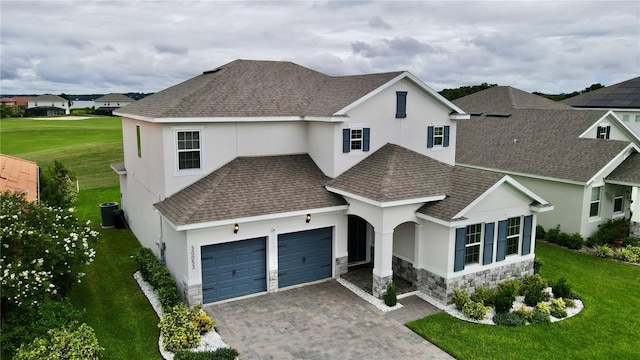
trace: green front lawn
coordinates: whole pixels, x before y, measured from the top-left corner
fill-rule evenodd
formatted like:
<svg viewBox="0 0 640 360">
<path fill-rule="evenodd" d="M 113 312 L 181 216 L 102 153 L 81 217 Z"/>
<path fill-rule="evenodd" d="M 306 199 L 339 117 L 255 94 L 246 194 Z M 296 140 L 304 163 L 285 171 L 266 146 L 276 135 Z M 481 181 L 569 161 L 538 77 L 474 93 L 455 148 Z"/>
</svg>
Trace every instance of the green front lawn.
<svg viewBox="0 0 640 360">
<path fill-rule="evenodd" d="M 536 246 L 536 256 L 545 262 L 540 272 L 543 277 L 552 280 L 565 277 L 574 290 L 580 294 L 586 308 L 576 316 L 556 323 L 531 325 L 516 328 L 475 324 L 459 320 L 443 313 L 408 323 L 409 328 L 459 359 L 634 359 L 638 357 L 638 347 L 640 340 L 640 267 L 578 253 L 539 241 Z"/>
</svg>

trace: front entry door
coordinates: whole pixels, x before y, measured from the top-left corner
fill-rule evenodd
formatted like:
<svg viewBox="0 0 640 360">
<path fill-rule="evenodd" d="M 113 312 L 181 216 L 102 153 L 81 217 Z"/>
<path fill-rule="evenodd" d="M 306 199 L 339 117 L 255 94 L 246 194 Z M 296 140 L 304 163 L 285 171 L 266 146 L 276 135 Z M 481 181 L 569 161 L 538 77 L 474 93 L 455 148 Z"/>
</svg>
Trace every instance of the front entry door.
<svg viewBox="0 0 640 360">
<path fill-rule="evenodd" d="M 355 215 L 348 215 L 348 264 L 366 262 L 367 258 L 367 241 L 366 237 L 367 229 L 367 221 Z"/>
</svg>

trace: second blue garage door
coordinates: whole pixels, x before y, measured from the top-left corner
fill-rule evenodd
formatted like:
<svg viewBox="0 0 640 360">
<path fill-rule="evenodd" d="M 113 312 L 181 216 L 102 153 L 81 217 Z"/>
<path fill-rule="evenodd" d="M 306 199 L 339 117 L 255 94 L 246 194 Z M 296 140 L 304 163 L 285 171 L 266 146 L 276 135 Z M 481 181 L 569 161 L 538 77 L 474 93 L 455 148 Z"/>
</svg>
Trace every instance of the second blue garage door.
<svg viewBox="0 0 640 360">
<path fill-rule="evenodd" d="M 203 297 L 203 304 L 255 293 L 267 290 L 266 269 L 266 237 L 257 238 L 220 244 L 205 246 L 201 248 L 201 257 Z"/>
<path fill-rule="evenodd" d="M 294 285 L 332 277 L 332 227 L 324 228 L 278 235 L 278 286 L 282 287 Z"/>
</svg>

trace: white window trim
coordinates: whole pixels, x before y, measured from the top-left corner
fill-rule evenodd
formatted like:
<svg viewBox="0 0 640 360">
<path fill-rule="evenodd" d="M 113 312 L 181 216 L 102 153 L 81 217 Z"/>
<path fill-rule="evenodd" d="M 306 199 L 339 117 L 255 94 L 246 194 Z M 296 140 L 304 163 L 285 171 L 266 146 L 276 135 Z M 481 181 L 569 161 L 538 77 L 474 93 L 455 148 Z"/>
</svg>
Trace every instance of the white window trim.
<svg viewBox="0 0 640 360">
<path fill-rule="evenodd" d="M 514 217 L 507 218 L 507 235 L 505 241 L 505 255 L 506 257 L 520 254 L 521 250 L 522 243 L 523 229 L 523 217 L 521 216 L 512 216 Z M 519 228 L 518 233 L 513 235 L 509 235 L 509 220 L 514 218 L 518 218 L 519 220 Z M 514 238 L 517 238 L 517 241 L 518 245 L 515 253 L 509 254 L 507 254 L 507 251 L 509 240 Z"/>
<path fill-rule="evenodd" d="M 625 193 L 623 188 L 619 186 L 616 190 L 620 189 L 622 190 L 620 195 L 618 196 L 614 191 L 613 204 L 613 214 L 617 215 L 622 214 L 624 213 L 625 203 L 624 199 L 625 197 Z M 616 211 L 615 206 L 616 200 L 618 199 L 622 200 L 621 201 L 621 207 L 619 211 Z"/>
<path fill-rule="evenodd" d="M 591 193 L 589 199 L 589 205 L 588 209 L 589 213 L 588 213 L 590 221 L 591 220 L 599 220 L 601 216 L 602 208 L 602 192 L 603 186 L 595 186 L 591 188 Z M 597 202 L 598 204 L 598 212 L 597 214 L 592 216 L 591 213 L 591 205 Z M 593 192 L 595 188 L 599 189 L 599 194 L 598 199 L 597 201 L 591 200 L 593 195 Z"/>
<path fill-rule="evenodd" d="M 172 151 L 174 159 L 174 176 L 185 176 L 203 174 L 204 172 L 204 167 L 203 134 L 204 127 L 172 127 L 173 134 L 173 138 Z M 196 169 L 179 169 L 178 132 L 199 132 L 200 148 L 199 147 L 200 155 L 200 168 Z"/>
<path fill-rule="evenodd" d="M 346 154 L 349 156 L 361 156 L 365 154 L 363 150 L 364 146 L 364 131 L 365 125 L 353 125 L 348 128 L 349 130 L 349 143 L 350 149 L 349 153 Z M 352 139 L 352 132 L 355 130 L 361 130 L 361 132 L 362 136 L 360 140 L 361 142 L 361 148 L 359 149 L 351 149 Z"/>
<path fill-rule="evenodd" d="M 470 234 L 469 234 L 468 230 L 465 239 L 465 257 L 464 259 L 465 263 L 465 267 L 469 266 L 482 265 L 483 254 L 484 232 L 484 223 L 476 223 L 474 224 L 470 224 L 466 226 L 467 231 L 470 226 L 476 226 L 476 225 L 480 227 L 480 232 L 479 241 L 471 244 L 467 244 L 467 240 Z M 479 246 L 478 258 L 478 262 L 470 263 L 466 263 L 466 253 L 467 249 L 475 246 Z M 478 233 L 473 233 L 476 234 Z"/>
<path fill-rule="evenodd" d="M 443 125 L 433 125 L 433 148 L 444 148 L 444 132 L 445 126 Z M 436 135 L 436 131 L 437 129 L 441 129 L 442 133 L 441 135 Z M 441 139 L 441 143 L 439 144 L 435 143 L 437 138 Z"/>
</svg>

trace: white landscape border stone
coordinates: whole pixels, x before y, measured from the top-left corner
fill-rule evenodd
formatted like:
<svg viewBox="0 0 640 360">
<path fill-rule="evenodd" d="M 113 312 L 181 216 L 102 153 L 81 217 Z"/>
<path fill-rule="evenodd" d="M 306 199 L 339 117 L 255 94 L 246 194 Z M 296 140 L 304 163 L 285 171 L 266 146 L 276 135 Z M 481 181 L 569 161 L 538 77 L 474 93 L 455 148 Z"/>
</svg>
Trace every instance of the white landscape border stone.
<svg viewBox="0 0 640 360">
<path fill-rule="evenodd" d="M 193 352 L 212 351 L 221 348 L 228 348 L 228 346 L 217 332 L 213 329 L 201 336 L 201 340 L 198 346 L 188 350 Z M 161 318 L 164 313 L 160 302 L 158 298 L 158 291 L 153 288 L 150 284 L 143 279 L 139 271 L 137 271 L 132 275 L 137 282 L 142 291 L 149 301 L 159 318 Z M 162 335 L 160 335 L 158 343 L 160 352 L 164 359 L 169 360 L 174 360 L 174 353 L 163 349 Z"/>
<path fill-rule="evenodd" d="M 384 312 L 388 312 L 394 310 L 399 309 L 403 307 L 398 301 L 394 307 L 390 307 L 385 304 L 383 300 L 379 299 L 368 293 L 364 291 L 352 283 L 348 281 L 341 278 L 335 279 L 342 285 L 355 294 L 364 300 L 373 305 L 380 310 Z"/>
</svg>

